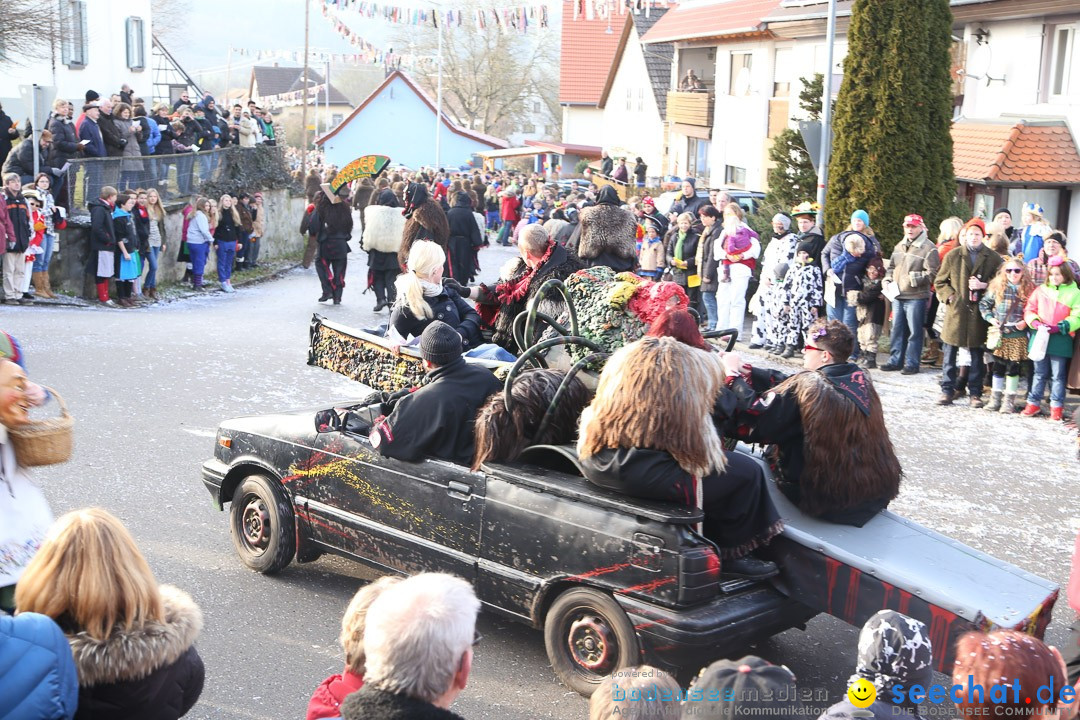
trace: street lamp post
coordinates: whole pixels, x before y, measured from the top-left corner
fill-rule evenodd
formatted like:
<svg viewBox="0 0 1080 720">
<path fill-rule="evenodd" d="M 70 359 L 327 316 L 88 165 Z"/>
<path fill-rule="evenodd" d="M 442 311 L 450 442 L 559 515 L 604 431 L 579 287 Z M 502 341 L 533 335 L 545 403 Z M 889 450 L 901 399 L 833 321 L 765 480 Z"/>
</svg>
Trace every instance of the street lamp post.
<svg viewBox="0 0 1080 720">
<path fill-rule="evenodd" d="M 824 229 L 824 214 L 828 176 L 828 168 L 831 151 L 832 80 L 833 76 L 834 46 L 836 23 L 836 0 L 829 0 L 826 43 L 827 55 L 826 68 L 823 84 L 823 114 L 821 132 L 821 141 L 818 170 L 818 178 L 817 201 L 819 207 L 817 215 L 817 224 Z"/>
</svg>

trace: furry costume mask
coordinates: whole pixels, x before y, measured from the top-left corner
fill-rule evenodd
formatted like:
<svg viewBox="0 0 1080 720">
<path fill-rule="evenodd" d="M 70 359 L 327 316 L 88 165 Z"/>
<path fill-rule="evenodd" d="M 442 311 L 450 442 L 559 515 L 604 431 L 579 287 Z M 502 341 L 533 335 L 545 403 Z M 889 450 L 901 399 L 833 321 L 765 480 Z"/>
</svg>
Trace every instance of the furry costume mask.
<svg viewBox="0 0 1080 720">
<path fill-rule="evenodd" d="M 416 209 L 429 200 L 429 194 L 427 188 L 423 184 L 417 183 L 410 183 L 407 187 L 405 193 L 405 206 L 404 215 L 407 219 L 411 218 Z"/>
<path fill-rule="evenodd" d="M 588 457 L 609 448 L 644 448 L 668 452 L 687 473 L 699 478 L 714 472 L 722 472 L 726 466 L 720 439 L 711 416 L 714 402 L 722 383 L 720 366 L 714 355 L 692 348 L 672 338 L 646 337 L 617 350 L 606 363 L 599 380 L 594 400 L 582 414 L 577 451 L 581 457 Z"/>
<path fill-rule="evenodd" d="M 577 256 L 585 260 L 591 260 L 606 252 L 621 258 L 636 258 L 637 251 L 636 240 L 638 225 L 632 213 L 617 206 L 599 204 L 580 211 L 580 236 L 576 250 Z"/>
<path fill-rule="evenodd" d="M 563 372 L 545 369 L 533 369 L 525 372 L 515 379 L 511 392 L 513 402 L 508 410 L 503 392 L 493 395 L 479 410 L 475 424 L 476 452 L 472 469 L 477 470 L 484 462 L 502 462 L 516 460 L 527 446 L 538 444 L 564 444 L 575 440 L 578 421 L 582 411 L 590 402 L 592 394 L 578 377 L 571 378 L 542 435 L 537 435 L 541 422 L 565 376 Z"/>
</svg>

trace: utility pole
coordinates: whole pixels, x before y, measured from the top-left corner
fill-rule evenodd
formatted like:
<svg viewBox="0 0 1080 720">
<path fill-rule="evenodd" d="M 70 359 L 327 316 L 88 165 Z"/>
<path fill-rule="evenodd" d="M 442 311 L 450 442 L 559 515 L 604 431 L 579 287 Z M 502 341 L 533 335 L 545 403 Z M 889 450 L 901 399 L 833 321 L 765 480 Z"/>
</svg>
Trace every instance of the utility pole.
<svg viewBox="0 0 1080 720">
<path fill-rule="evenodd" d="M 310 8 L 310 0 L 304 0 L 305 17 L 304 46 L 304 62 L 302 104 L 301 151 L 301 178 L 307 178 L 307 136 L 308 104 L 307 100 L 309 75 L 308 70 L 309 36 Z"/>
<path fill-rule="evenodd" d="M 231 112 L 231 108 L 229 106 L 229 94 L 231 83 L 231 71 L 232 55 L 233 49 L 231 44 L 228 49 L 228 55 L 226 71 L 226 77 L 224 97 L 224 108 L 227 112 Z"/>
<path fill-rule="evenodd" d="M 817 225 L 824 230 L 824 214 L 828 176 L 828 168 L 831 151 L 832 80 L 833 78 L 834 44 L 836 28 L 836 0 L 829 0 L 826 46 L 827 50 L 827 59 L 823 85 L 823 114 L 821 130 L 822 134 L 819 159 L 817 201 L 819 208 L 817 215 Z"/>
<path fill-rule="evenodd" d="M 437 86 L 437 102 L 435 132 L 435 170 L 437 171 L 441 163 L 441 124 L 443 108 L 443 95 L 442 90 L 443 68 L 443 35 L 442 24 L 443 18 L 440 13 L 437 17 L 436 24 L 438 36 L 438 46 L 437 61 L 438 65 Z"/>
</svg>

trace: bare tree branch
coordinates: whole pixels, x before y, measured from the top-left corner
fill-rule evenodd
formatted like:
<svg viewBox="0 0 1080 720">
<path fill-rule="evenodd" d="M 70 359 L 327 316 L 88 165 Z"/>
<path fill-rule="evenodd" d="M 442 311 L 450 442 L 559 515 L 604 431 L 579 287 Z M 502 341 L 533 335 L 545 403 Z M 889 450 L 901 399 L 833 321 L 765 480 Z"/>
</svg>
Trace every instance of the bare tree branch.
<svg viewBox="0 0 1080 720">
<path fill-rule="evenodd" d="M 0 64 L 29 65 L 40 61 L 52 60 L 60 39 L 60 24 L 55 0 L 3 0 L 0 4 Z"/>
</svg>

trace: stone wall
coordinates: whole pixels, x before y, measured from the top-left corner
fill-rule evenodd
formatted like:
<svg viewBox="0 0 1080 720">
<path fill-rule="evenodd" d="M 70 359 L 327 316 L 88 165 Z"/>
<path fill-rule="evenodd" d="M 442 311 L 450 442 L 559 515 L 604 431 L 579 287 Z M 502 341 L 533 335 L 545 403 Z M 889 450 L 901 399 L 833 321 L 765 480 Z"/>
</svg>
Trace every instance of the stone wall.
<svg viewBox="0 0 1080 720">
<path fill-rule="evenodd" d="M 298 231 L 305 204 L 303 198 L 291 197 L 287 190 L 263 191 L 266 235 L 258 241 L 262 244 L 259 261 L 266 261 L 302 251 L 305 242 Z M 53 258 L 49 271 L 53 288 L 90 299 L 94 299 L 93 277 L 87 274 L 89 250 L 89 220 L 69 222 L 68 227 L 60 232 L 60 255 Z M 166 251 L 159 256 L 158 283 L 173 282 L 182 279 L 186 264 L 177 261 L 178 244 L 182 227 L 181 211 L 184 205 L 167 206 L 166 229 Z M 208 266 L 213 267 L 214 258 L 208 260 Z"/>
</svg>

